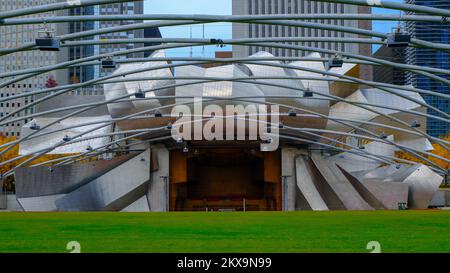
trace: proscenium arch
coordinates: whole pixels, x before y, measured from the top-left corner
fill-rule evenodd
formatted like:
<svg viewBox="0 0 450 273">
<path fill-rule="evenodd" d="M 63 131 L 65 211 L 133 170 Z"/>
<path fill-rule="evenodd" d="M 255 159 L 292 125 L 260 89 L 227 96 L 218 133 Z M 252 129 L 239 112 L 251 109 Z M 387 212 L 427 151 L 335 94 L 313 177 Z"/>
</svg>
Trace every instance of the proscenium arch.
<svg viewBox="0 0 450 273">
<path fill-rule="evenodd" d="M 152 131 L 160 131 L 166 129 L 165 127 L 160 127 L 158 128 L 147 129 L 135 130 L 131 130 L 136 132 L 136 134 L 132 135 L 122 138 L 121 142 L 125 139 L 130 139 L 135 138 L 139 136 L 147 134 Z M 192 120 L 188 122 L 182 123 L 180 125 L 189 125 L 193 124 L 197 122 L 203 122 L 208 120 L 208 117 L 200 120 Z M 358 147 L 350 145 L 348 145 L 333 139 L 329 141 L 351 147 L 356 150 L 358 150 Z M 237 117 L 237 120 L 249 121 L 255 122 L 259 120 L 251 119 L 246 117 L 242 118 L 243 117 Z M 119 141 L 113 141 L 102 146 L 103 147 L 107 147 L 113 145 L 113 143 L 117 143 Z M 233 118 L 237 116 L 217 116 L 217 118 L 226 118 L 224 119 Z M 267 122 L 261 122 L 267 125 L 273 126 L 277 126 L 279 125 Z M 326 138 L 326 137 L 312 133 L 313 137 Z M 88 137 L 91 138 L 100 138 L 105 136 L 99 134 L 98 136 Z M 127 131 L 120 131 L 113 134 L 122 134 L 127 133 Z M 55 165 L 56 166 L 67 163 L 63 161 Z M 379 160 L 375 156 L 370 159 Z M 297 129 L 303 131 L 303 129 L 295 128 L 289 128 L 292 129 Z M 374 155 L 367 152 L 364 154 Z M 306 129 L 304 133 L 309 133 Z M 395 163 L 392 160 L 391 164 Z M 44 163 L 39 164 L 46 164 L 46 162 L 42 162 Z M 270 136 L 270 133 L 266 134 Z M 276 136 L 273 133 L 272 136 Z M 78 156 L 84 156 L 82 154 Z M 93 150 L 98 150 L 97 148 Z M 89 139 L 87 138 L 82 140 Z"/>
<path fill-rule="evenodd" d="M 87 152 L 82 153 L 77 155 L 71 155 L 60 158 L 54 159 L 32 165 L 32 167 L 39 166 L 55 162 L 61 161 L 54 166 L 65 164 L 75 163 L 75 162 L 86 159 L 85 155 L 90 154 L 94 151 L 98 151 L 108 147 L 113 146 L 122 141 L 137 137 L 136 135 L 130 135 L 132 136 L 125 137 L 118 140 L 115 140 L 101 146 L 93 149 L 93 151 Z M 123 150 L 124 147 L 129 147 L 134 145 L 138 145 L 146 142 L 149 140 L 140 140 L 129 144 L 123 145 L 122 143 L 118 148 L 106 149 L 100 153 L 108 153 L 114 150 Z M 395 160 L 409 164 L 416 164 L 416 162 L 411 161 L 399 158 L 392 158 Z M 366 136 L 361 135 L 357 135 L 345 133 L 351 136 L 361 137 L 361 139 L 373 139 Z M 302 128 L 302 130 L 307 131 L 311 130 L 311 128 Z M 169 139 L 173 137 L 168 136 L 166 137 L 161 137 L 156 139 L 164 138 Z M 142 129 L 146 131 L 141 134 L 147 134 L 149 129 Z M 96 156 L 101 154 L 97 152 L 93 154 Z M 295 129 L 294 127 L 289 129 Z M 93 155 L 89 155 L 90 158 Z M 437 170 L 439 172 L 443 171 Z M 154 140 L 155 138 L 150 139 Z M 336 134 L 339 132 L 335 132 Z"/>
</svg>

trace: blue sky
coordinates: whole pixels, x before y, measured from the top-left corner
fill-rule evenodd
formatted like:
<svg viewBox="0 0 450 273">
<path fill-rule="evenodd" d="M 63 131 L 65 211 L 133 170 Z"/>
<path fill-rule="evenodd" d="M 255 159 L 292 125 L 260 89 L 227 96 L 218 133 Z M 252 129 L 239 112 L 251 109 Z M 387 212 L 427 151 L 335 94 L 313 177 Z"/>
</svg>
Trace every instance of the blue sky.
<svg viewBox="0 0 450 273">
<path fill-rule="evenodd" d="M 145 14 L 210 14 L 229 15 L 232 13 L 231 0 L 145 0 Z M 190 38 L 192 28 L 192 38 L 203 38 L 203 25 L 196 25 L 194 26 L 184 26 L 165 28 L 161 28 L 163 37 Z M 218 38 L 227 39 L 232 37 L 231 24 L 225 23 L 218 23 L 216 24 L 209 24 L 205 26 L 205 38 Z M 213 46 L 207 47 L 196 47 L 192 48 L 193 56 L 213 56 L 218 47 Z M 393 26 L 397 26 L 395 22 L 373 22 L 373 30 L 386 33 L 391 31 Z M 168 56 L 189 56 L 191 49 L 187 48 L 185 49 L 179 49 L 169 50 L 167 53 Z M 373 8 L 373 14 L 399 14 L 399 11 L 389 10 L 385 9 Z M 230 46 L 219 50 L 231 50 Z M 392 0 L 396 2 L 400 2 L 403 0 Z"/>
<path fill-rule="evenodd" d="M 231 0 L 145 0 L 145 14 L 206 14 L 229 15 L 232 13 Z M 232 37 L 231 23 L 218 23 L 205 25 L 205 38 L 215 38 L 228 39 Z M 191 35 L 191 26 L 175 26 L 177 27 L 160 28 L 163 37 L 168 38 L 172 37 L 179 38 L 189 38 Z M 213 56 L 217 48 L 216 46 L 209 46 L 207 47 L 196 47 L 192 48 L 193 56 Z M 181 49 L 168 50 L 167 55 L 172 57 L 181 56 L 189 56 L 190 52 L 189 48 Z M 203 25 L 194 25 L 192 28 L 192 38 L 203 38 Z M 231 50 L 230 46 L 219 49 L 221 50 Z"/>
</svg>

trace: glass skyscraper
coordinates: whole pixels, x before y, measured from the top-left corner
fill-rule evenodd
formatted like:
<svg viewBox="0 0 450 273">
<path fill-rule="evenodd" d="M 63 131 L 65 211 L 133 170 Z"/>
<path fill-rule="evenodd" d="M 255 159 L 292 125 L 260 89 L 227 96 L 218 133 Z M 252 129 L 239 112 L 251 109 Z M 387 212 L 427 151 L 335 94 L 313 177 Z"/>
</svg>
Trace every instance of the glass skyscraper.
<svg viewBox="0 0 450 273">
<path fill-rule="evenodd" d="M 106 15 L 124 15 L 143 14 L 143 1 L 136 1 L 134 2 L 116 3 L 97 6 L 71 9 L 68 13 L 73 16 L 82 15 L 95 15 L 99 16 Z M 69 53 L 69 59 L 74 60 L 82 58 L 101 54 L 105 54 L 144 46 L 144 44 L 104 44 L 88 46 L 71 47 Z M 111 74 L 113 69 L 103 69 L 97 65 L 91 65 L 89 66 L 77 66 L 70 69 L 68 77 L 70 83 L 75 83 L 84 82 Z M 126 21 L 112 21 L 90 22 L 74 22 L 69 24 L 69 33 L 73 33 L 78 32 L 136 23 L 140 23 L 143 21 L 128 20 Z M 144 38 L 144 29 L 122 32 L 101 34 L 94 37 L 88 37 L 83 39 L 93 39 L 97 40 L 110 39 L 115 39 Z M 127 55 L 116 56 L 115 59 L 136 58 L 144 57 L 144 52 Z M 75 92 L 81 92 L 86 95 L 103 93 L 97 88 L 86 91 L 79 90 Z"/>
<path fill-rule="evenodd" d="M 319 14 L 323 13 L 338 14 L 362 14 L 371 13 L 370 7 L 350 5 L 339 3 L 327 3 L 318 1 L 302 0 L 232 0 L 232 9 L 233 15 L 263 15 L 286 14 Z M 285 37 L 304 37 L 311 38 L 318 37 L 355 38 L 359 36 L 354 34 L 321 29 L 315 29 L 304 27 L 295 27 L 268 25 L 233 23 L 233 39 L 246 38 Z M 370 45 L 364 44 L 356 44 L 337 42 L 318 42 L 310 41 L 308 42 L 288 42 L 288 44 L 312 47 L 344 52 L 353 53 L 369 56 L 372 53 Z M 233 57 L 240 57 L 248 56 L 260 51 L 266 51 L 276 56 L 289 57 L 299 57 L 307 55 L 312 52 L 307 51 L 277 48 L 263 47 L 254 46 L 250 47 L 235 45 L 233 48 Z M 352 20 L 335 20 L 316 19 L 307 21 L 320 24 L 337 25 L 347 27 L 356 27 L 362 29 L 371 29 L 371 22 Z M 372 66 L 361 66 L 360 77 L 367 80 L 372 78 Z"/>
<path fill-rule="evenodd" d="M 433 22 L 408 22 L 406 25 L 409 33 L 415 38 L 435 43 L 450 44 L 450 24 L 446 23 L 442 24 Z M 406 62 L 413 65 L 433 67 L 443 69 L 450 70 L 450 53 L 442 51 L 425 48 L 420 48 L 408 47 L 406 54 Z M 431 79 L 427 77 L 411 73 L 408 73 L 407 82 L 415 87 L 445 94 L 450 94 L 450 86 L 445 84 Z M 428 119 L 427 126 L 427 132 L 432 136 L 436 137 L 443 136 L 450 133 L 450 124 L 446 122 L 433 119 Z M 430 0 L 426 1 L 418 0 L 406 0 L 405 3 L 444 9 L 450 10 L 450 0 Z M 448 99 L 427 95 L 423 95 L 424 98 L 427 103 L 447 113 L 450 113 L 450 105 Z M 432 110 L 428 110 L 428 113 L 434 115 L 440 115 Z M 439 75 L 439 76 L 450 80 L 450 76 L 446 75 Z"/>
</svg>

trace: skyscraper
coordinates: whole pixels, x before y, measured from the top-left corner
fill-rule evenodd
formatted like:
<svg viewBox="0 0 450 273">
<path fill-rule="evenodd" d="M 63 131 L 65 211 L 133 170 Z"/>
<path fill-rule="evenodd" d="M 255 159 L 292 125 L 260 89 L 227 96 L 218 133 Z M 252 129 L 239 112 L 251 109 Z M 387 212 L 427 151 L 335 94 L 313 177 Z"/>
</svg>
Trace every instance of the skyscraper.
<svg viewBox="0 0 450 273">
<path fill-rule="evenodd" d="M 53 65 L 66 59 L 67 51 L 63 49 L 58 52 L 52 52 L 35 50 L 18 52 L 17 53 L 0 56 L 0 74 L 18 70 L 34 68 Z M 16 48 L 22 45 L 33 42 L 38 35 L 38 32 L 46 29 L 55 31 L 56 35 L 62 34 L 62 29 L 55 24 L 32 24 L 28 25 L 24 25 L 4 26 L 0 27 L 0 48 Z M 3 98 L 39 89 L 45 88 L 45 84 L 51 74 L 59 81 L 66 82 L 66 73 L 61 70 L 43 74 L 0 88 L 0 96 Z M 28 0 L 2 0 L 0 3 L 0 10 L 5 11 L 49 4 L 61 1 L 62 0 L 36 0 L 32 1 Z M 18 108 L 33 102 L 33 97 L 25 97 L 18 99 L 0 103 L 0 117 L 4 117 Z M 20 136 L 21 126 L 29 120 L 25 120 L 8 124 L 9 125 L 0 127 L 0 132 L 6 136 Z M 61 15 L 62 11 L 55 11 L 39 14 L 40 17 L 49 16 Z M 28 115 L 33 113 L 33 109 L 27 109 L 19 115 Z M 12 78 L 2 78 L 1 81 L 4 82 Z M 21 17 L 34 17 L 37 15 L 29 15 Z"/>
<path fill-rule="evenodd" d="M 99 16 L 106 15 L 124 15 L 143 14 L 143 1 L 136 1 L 134 2 L 116 3 L 98 6 L 94 6 L 72 9 L 67 12 L 72 16 L 85 15 L 95 15 Z M 85 46 L 75 47 L 71 47 L 69 53 L 69 59 L 73 60 L 100 54 L 110 53 L 123 50 L 131 49 L 140 46 L 144 46 L 141 44 L 104 44 L 100 45 Z M 112 72 L 112 69 L 103 69 L 99 66 L 78 66 L 74 67 L 69 70 L 69 79 L 71 83 L 83 82 L 108 75 Z M 143 21 L 103 21 L 99 22 L 74 22 L 69 24 L 68 32 L 72 33 L 91 30 L 142 22 Z M 103 34 L 93 37 L 83 38 L 86 39 L 96 39 L 94 40 L 111 39 L 144 38 L 144 30 L 133 30 L 133 31 L 110 33 Z M 130 57 L 144 57 L 143 53 L 138 54 L 124 55 L 115 59 L 124 59 Z M 94 89 L 94 93 L 101 90 Z"/>
<path fill-rule="evenodd" d="M 405 71 L 395 67 L 383 66 L 373 66 L 373 81 L 391 84 L 400 85 L 406 85 L 406 80 Z M 390 61 L 403 64 L 405 63 L 405 48 L 393 48 L 382 45 L 372 56 L 378 59 Z"/>
<path fill-rule="evenodd" d="M 450 25 L 447 23 L 442 24 L 433 22 L 407 22 L 406 25 L 407 32 L 411 34 L 412 37 L 430 42 L 446 44 L 450 44 Z M 448 52 L 426 48 L 412 47 L 408 47 L 406 53 L 406 62 L 413 65 L 433 67 L 450 70 L 450 53 Z M 436 81 L 424 76 L 410 73 L 407 73 L 407 82 L 418 88 L 429 90 L 445 94 L 450 94 L 450 88 L 447 84 Z M 434 137 L 444 136 L 450 132 L 450 124 L 446 122 L 433 119 L 428 119 L 427 124 L 427 132 Z M 422 95 L 427 103 L 447 113 L 450 113 L 450 104 L 448 99 L 427 95 Z M 450 0 L 429 1 L 415 0 L 406 0 L 405 2 L 409 4 L 419 5 L 450 10 Z M 432 110 L 427 110 L 430 115 L 440 115 Z M 450 79 L 449 75 L 440 75 L 438 76 Z"/>
<path fill-rule="evenodd" d="M 233 0 L 233 15 L 297 14 L 313 14 L 328 13 L 332 14 L 351 13 L 371 13 L 370 8 L 366 7 L 342 4 L 302 0 Z M 294 27 L 252 24 L 233 24 L 233 38 L 251 38 L 274 37 L 334 37 L 338 38 L 347 37 L 356 37 L 358 35 L 333 31 L 299 27 Z M 371 55 L 371 45 L 332 42 L 296 42 L 291 44 L 321 48 L 339 51 L 355 53 L 365 55 Z M 275 48 L 237 46 L 233 46 L 233 55 L 236 57 L 248 56 L 259 51 L 267 51 L 276 56 L 287 56 L 293 57 L 306 56 L 308 52 L 296 50 Z M 371 22 L 350 20 L 307 20 L 311 22 L 334 25 L 338 25 L 366 29 L 371 29 Z M 362 78 L 371 80 L 372 74 L 370 67 L 364 66 L 360 73 Z"/>
</svg>

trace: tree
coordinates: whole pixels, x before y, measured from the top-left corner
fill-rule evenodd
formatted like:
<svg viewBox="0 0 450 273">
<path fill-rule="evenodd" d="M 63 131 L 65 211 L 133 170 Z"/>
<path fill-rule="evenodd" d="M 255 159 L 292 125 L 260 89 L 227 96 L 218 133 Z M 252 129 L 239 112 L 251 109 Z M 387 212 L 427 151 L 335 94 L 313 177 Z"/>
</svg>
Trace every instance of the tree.
<svg viewBox="0 0 450 273">
<path fill-rule="evenodd" d="M 19 146 L 17 145 L 11 149 L 7 152 L 1 155 L 0 156 L 0 162 L 4 162 L 14 158 L 19 155 Z M 21 159 L 10 162 L 0 167 L 0 174 L 4 174 L 29 158 L 30 157 L 26 157 Z M 45 155 L 38 158 L 30 163 L 28 164 L 31 165 L 35 164 L 49 160 L 55 159 L 66 156 L 68 155 Z M 14 191 L 14 176 L 7 176 L 3 182 L 3 186 L 4 190 L 9 191 Z M 14 137 L 6 137 L 0 133 L 0 145 L 8 143 L 17 139 Z M 0 148 L 0 152 L 5 150 L 9 147 Z"/>
<path fill-rule="evenodd" d="M 450 159 L 450 152 L 444 148 L 440 145 L 435 143 L 433 146 L 434 150 L 431 152 L 434 154 L 447 159 Z M 424 162 L 413 155 L 409 153 L 401 152 L 397 152 L 396 154 L 398 158 L 399 158 L 416 162 L 425 164 L 425 162 Z M 443 168 L 447 170 L 450 169 L 450 164 L 447 162 L 441 159 L 432 157 L 433 156 L 423 156 Z M 443 139 L 447 141 L 450 141 L 450 134 L 443 138 Z"/>
<path fill-rule="evenodd" d="M 47 87 L 45 88 L 53 88 L 57 86 L 58 86 L 58 84 L 53 75 L 49 75 L 45 86 Z"/>
<path fill-rule="evenodd" d="M 74 75 L 74 76 L 71 77 L 70 81 L 72 84 L 76 84 L 80 83 L 80 81 L 78 77 Z"/>
</svg>

